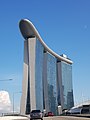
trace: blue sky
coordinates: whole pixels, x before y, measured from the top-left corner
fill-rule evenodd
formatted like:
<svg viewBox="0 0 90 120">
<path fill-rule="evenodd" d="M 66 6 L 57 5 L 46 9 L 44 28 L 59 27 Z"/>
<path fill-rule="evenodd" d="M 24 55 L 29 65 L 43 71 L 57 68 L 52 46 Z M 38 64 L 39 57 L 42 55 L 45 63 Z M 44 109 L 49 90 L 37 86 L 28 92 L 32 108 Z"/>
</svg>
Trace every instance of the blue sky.
<svg viewBox="0 0 90 120">
<path fill-rule="evenodd" d="M 32 21 L 35 26 L 39 32 L 41 36 L 47 45 L 57 53 L 61 55 L 62 53 L 66 54 L 69 58 L 71 58 L 74 63 L 73 64 L 73 84 L 74 94 L 75 104 L 82 102 L 83 100 L 87 100 L 90 99 L 90 63 L 89 64 L 90 58 L 90 0 L 44 0 L 46 1 L 38 0 L 40 1 L 32 0 L 17 0 L 13 1 L 11 0 L 5 1 L 7 0 L 1 0 L 0 3 L 0 80 L 2 80 L 11 78 L 14 80 L 5 82 L 0 81 L 0 90 L 7 90 L 10 94 L 11 101 L 13 93 L 20 92 L 22 89 L 23 64 L 23 38 L 20 33 L 18 25 L 20 20 L 23 18 L 26 18 Z M 16 106 L 18 106 L 21 94 L 16 94 L 15 96 Z"/>
</svg>

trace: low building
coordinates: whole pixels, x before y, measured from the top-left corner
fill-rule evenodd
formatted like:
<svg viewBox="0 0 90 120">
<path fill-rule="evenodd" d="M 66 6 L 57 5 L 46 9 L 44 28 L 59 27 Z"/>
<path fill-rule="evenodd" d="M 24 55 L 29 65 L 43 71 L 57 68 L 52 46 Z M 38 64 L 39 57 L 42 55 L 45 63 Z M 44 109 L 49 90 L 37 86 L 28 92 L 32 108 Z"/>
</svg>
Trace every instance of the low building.
<svg viewBox="0 0 90 120">
<path fill-rule="evenodd" d="M 80 104 L 79 104 L 76 106 L 71 108 L 68 112 L 71 114 L 90 114 L 90 101 L 89 100 L 84 102 Z"/>
</svg>

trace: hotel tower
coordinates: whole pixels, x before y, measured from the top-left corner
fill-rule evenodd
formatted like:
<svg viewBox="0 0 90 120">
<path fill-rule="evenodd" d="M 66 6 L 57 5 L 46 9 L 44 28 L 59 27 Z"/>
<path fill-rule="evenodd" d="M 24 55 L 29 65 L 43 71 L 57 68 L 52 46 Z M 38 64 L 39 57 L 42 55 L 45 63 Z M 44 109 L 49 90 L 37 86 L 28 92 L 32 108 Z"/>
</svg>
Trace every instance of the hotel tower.
<svg viewBox="0 0 90 120">
<path fill-rule="evenodd" d="M 30 111 L 36 109 L 42 110 L 40 111 L 46 110 L 46 112 L 52 111 L 57 116 L 58 106 L 61 106 L 63 110 L 64 109 L 69 109 L 74 106 L 73 96 L 72 79 L 72 63 L 73 63 L 70 59 L 69 60 L 65 54 L 61 55 L 61 56 L 57 54 L 53 51 L 45 44 L 35 27 L 30 21 L 26 19 L 22 19 L 19 24 L 19 27 L 22 35 L 24 39 L 24 56 L 23 75 L 22 91 L 21 104 L 21 114 L 30 114 Z"/>
</svg>

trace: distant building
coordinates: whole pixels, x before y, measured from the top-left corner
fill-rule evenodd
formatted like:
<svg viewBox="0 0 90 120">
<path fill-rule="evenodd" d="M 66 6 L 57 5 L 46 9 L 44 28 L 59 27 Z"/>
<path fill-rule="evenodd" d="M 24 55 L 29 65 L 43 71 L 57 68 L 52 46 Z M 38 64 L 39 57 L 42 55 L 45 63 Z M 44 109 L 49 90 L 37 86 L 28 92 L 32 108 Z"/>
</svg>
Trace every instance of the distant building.
<svg viewBox="0 0 90 120">
<path fill-rule="evenodd" d="M 40 109 L 41 111 L 46 110 L 46 112 L 51 111 L 56 115 L 57 113 L 58 106 L 61 105 L 62 107 L 62 109 L 68 109 L 74 106 L 73 96 L 72 79 L 72 61 L 65 56 L 67 55 L 61 56 L 52 51 L 44 42 L 40 36 L 38 32 L 32 23 L 28 20 L 24 19 L 25 20 L 21 20 L 19 25 L 20 29 L 21 32 L 25 40 L 24 43 L 24 62 L 23 85 L 22 89 L 21 106 L 21 113 L 24 114 L 29 114 L 31 110 L 36 109 Z"/>
<path fill-rule="evenodd" d="M 90 114 L 90 100 L 89 100 L 87 101 L 86 101 L 71 108 L 68 112 L 70 114 Z"/>
</svg>

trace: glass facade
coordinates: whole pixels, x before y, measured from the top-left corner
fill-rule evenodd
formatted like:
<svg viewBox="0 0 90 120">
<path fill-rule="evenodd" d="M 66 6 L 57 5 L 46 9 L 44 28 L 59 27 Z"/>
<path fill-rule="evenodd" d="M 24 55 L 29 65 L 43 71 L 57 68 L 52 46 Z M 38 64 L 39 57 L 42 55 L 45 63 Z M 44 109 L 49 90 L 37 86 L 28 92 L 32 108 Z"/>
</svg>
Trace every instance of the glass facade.
<svg viewBox="0 0 90 120">
<path fill-rule="evenodd" d="M 44 88 L 45 100 L 46 110 L 48 111 L 52 111 L 56 116 L 57 112 L 57 86 L 56 79 L 57 81 L 56 66 L 56 58 L 47 52 L 45 53 L 44 54 L 44 61 L 45 59 L 44 65 L 45 63 L 44 72 L 45 76 L 44 79 L 44 83 L 45 85 L 43 86 L 47 88 L 45 90 Z"/>
<path fill-rule="evenodd" d="M 27 95 L 27 99 L 26 110 L 26 114 L 29 114 L 30 112 L 30 84 L 28 79 L 28 86 Z"/>
<path fill-rule="evenodd" d="M 73 96 L 72 79 L 72 65 L 62 61 L 58 61 L 56 57 L 50 54 L 49 52 L 45 51 L 45 49 L 38 39 L 36 39 L 35 46 L 35 80 L 35 99 L 36 109 L 38 109 L 42 111 L 45 109 L 47 113 L 48 112 L 50 111 L 53 112 L 55 116 L 56 115 L 58 114 L 58 105 L 61 105 L 62 107 L 62 109 L 69 109 L 74 106 Z M 29 75 L 27 94 L 27 100 L 26 109 L 26 113 L 29 114 L 31 110 L 30 107 L 31 107 L 30 102 L 30 87 L 29 85 L 31 80 Z M 32 97 L 31 99 L 33 99 Z"/>
<path fill-rule="evenodd" d="M 59 74 L 61 74 L 60 81 L 60 85 L 61 95 L 60 93 L 61 104 L 64 110 L 65 109 L 69 109 L 74 106 L 73 94 L 72 81 L 72 66 L 69 64 L 61 61 L 59 65 L 60 65 L 61 69 L 61 73 Z"/>
<path fill-rule="evenodd" d="M 42 112 L 43 108 L 43 52 L 44 50 L 42 45 L 39 40 L 36 40 L 36 57 L 35 62 L 36 60 L 35 65 L 35 84 L 36 98 L 36 109 L 40 109 Z"/>
</svg>

